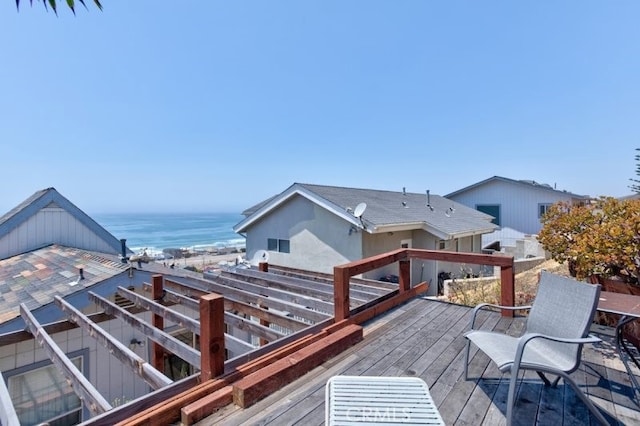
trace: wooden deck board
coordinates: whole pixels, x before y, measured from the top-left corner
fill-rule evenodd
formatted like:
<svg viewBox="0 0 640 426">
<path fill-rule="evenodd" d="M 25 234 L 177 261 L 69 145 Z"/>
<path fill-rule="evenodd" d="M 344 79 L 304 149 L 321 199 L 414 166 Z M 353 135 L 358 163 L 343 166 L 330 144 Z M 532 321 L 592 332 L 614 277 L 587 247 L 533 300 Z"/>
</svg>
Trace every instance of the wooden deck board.
<svg viewBox="0 0 640 426">
<path fill-rule="evenodd" d="M 506 404 L 509 375 L 501 373 L 483 353 L 473 349 L 469 369 L 470 381 L 463 380 L 463 352 L 466 342 L 462 335 L 468 326 L 470 308 L 428 300 L 418 297 L 366 323 L 364 340 L 249 408 L 244 410 L 233 407 L 227 407 L 200 422 L 202 426 L 211 424 L 306 425 L 320 425 L 324 423 L 325 384 L 330 377 L 341 374 L 360 375 L 413 375 L 425 379 L 447 425 L 505 425 Z M 640 408 L 633 399 L 629 379 L 610 342 L 606 341 L 594 347 L 585 347 L 582 366 L 572 376 L 613 424 L 640 424 Z M 595 419 L 570 387 L 561 380 L 557 388 L 545 387 L 535 373 L 528 373 L 519 388 L 514 415 L 514 425 L 545 425 L 550 424 L 581 425 L 598 424 Z M 516 336 L 523 328 L 523 319 L 502 318 L 496 313 L 487 313 L 479 316 L 483 328 L 505 331 Z"/>
</svg>

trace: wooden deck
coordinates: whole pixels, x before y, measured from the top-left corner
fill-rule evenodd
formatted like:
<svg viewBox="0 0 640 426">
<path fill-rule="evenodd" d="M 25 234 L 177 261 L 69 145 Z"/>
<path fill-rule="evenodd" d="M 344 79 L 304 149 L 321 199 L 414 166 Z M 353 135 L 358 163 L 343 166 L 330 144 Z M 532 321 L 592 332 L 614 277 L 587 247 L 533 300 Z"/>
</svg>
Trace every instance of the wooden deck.
<svg viewBox="0 0 640 426">
<path fill-rule="evenodd" d="M 230 405 L 201 421 L 199 425 L 228 424 L 320 425 L 324 423 L 324 386 L 331 376 L 340 374 L 359 375 L 417 376 L 425 380 L 444 420 L 449 425 L 497 425 L 505 423 L 508 374 L 503 376 L 483 353 L 473 352 L 469 376 L 483 378 L 466 381 L 462 380 L 464 339 L 461 334 L 468 328 L 470 308 L 418 297 L 366 323 L 364 340 L 261 401 L 245 409 Z M 576 380 L 612 424 L 640 424 L 640 407 L 633 401 L 629 378 L 608 335 L 600 335 L 605 341 L 599 345 L 584 347 L 582 367 L 573 374 Z M 569 386 L 560 381 L 557 388 L 546 388 L 533 372 L 519 388 L 514 416 L 514 424 L 567 425 L 598 424 Z M 488 312 L 482 316 L 483 328 L 506 331 L 511 334 L 519 334 L 524 320 L 501 317 L 498 313 Z"/>
</svg>

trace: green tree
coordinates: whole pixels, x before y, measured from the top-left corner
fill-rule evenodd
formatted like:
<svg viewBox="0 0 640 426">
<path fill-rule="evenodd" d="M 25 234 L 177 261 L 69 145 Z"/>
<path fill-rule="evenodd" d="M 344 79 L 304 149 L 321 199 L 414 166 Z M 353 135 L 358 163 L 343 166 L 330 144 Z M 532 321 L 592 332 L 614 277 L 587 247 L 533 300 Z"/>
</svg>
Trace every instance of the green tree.
<svg viewBox="0 0 640 426">
<path fill-rule="evenodd" d="M 640 194 L 640 180 L 632 178 L 629 180 L 633 182 L 629 187 L 634 193 L 639 194 Z M 636 164 L 636 175 L 640 177 L 640 154 L 636 154 L 635 156 Z M 640 148 L 636 148 L 636 151 L 640 151 Z"/>
<path fill-rule="evenodd" d="M 57 14 L 57 4 L 56 0 L 36 0 L 36 2 L 41 2 L 48 11 L 48 6 Z M 76 2 L 73 0 L 65 0 L 67 5 L 75 15 L 75 10 Z M 98 7 L 98 9 L 102 10 L 102 6 L 99 0 L 93 0 L 94 4 Z M 85 4 L 84 0 L 79 0 L 77 1 L 86 8 L 86 4 Z M 20 0 L 16 0 L 16 6 L 19 10 Z M 29 0 L 31 7 L 33 4 L 33 0 Z"/>
<path fill-rule="evenodd" d="M 627 282 L 638 283 L 640 276 L 640 200 L 620 200 L 610 197 L 602 197 L 594 203 L 584 206 L 570 206 L 561 202 L 552 206 L 542 218 L 543 225 L 538 238 L 543 247 L 560 263 L 568 262 L 571 274 L 582 280 L 594 274 L 606 276 L 615 276 Z"/>
</svg>

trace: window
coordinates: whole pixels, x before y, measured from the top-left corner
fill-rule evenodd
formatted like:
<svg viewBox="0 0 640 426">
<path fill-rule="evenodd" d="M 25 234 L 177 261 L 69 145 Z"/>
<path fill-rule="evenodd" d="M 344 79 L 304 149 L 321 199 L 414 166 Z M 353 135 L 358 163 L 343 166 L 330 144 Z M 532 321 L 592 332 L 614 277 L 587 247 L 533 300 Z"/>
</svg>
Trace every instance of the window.
<svg viewBox="0 0 640 426">
<path fill-rule="evenodd" d="M 14 407 L 21 424 L 38 424 L 45 423 L 52 426 L 74 424 L 80 423 L 82 419 L 82 402 L 59 371 L 50 361 L 46 360 L 27 367 L 23 367 L 6 373 L 8 390 Z M 69 354 L 69 359 L 80 371 L 84 371 L 88 368 L 85 359 L 88 355 L 88 351 L 81 351 L 73 356 Z"/>
<path fill-rule="evenodd" d="M 497 224 L 495 225 L 501 226 L 500 208 L 500 205 L 476 205 L 476 210 L 477 210 L 484 213 L 494 217 L 494 218 L 491 223 Z"/>
<path fill-rule="evenodd" d="M 547 203 L 542 203 L 538 204 L 538 217 L 541 218 L 548 210 L 551 206 L 553 204 Z"/>
<path fill-rule="evenodd" d="M 272 251 L 276 251 L 284 253 L 290 253 L 290 242 L 289 240 L 281 239 L 277 239 L 269 238 L 267 244 L 267 250 Z"/>
<path fill-rule="evenodd" d="M 289 240 L 285 240 L 281 239 L 279 240 L 278 241 L 278 251 L 281 252 L 286 253 L 290 253 L 290 242 Z"/>
</svg>

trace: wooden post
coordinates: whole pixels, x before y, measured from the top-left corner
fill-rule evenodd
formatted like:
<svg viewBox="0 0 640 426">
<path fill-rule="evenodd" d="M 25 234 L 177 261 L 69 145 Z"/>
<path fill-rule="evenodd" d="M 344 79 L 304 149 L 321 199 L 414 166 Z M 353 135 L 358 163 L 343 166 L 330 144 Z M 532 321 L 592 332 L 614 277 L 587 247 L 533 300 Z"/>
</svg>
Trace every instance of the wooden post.
<svg viewBox="0 0 640 426">
<path fill-rule="evenodd" d="M 266 320 L 262 319 L 260 319 L 260 325 L 267 327 L 270 327 L 270 322 Z M 268 342 L 266 339 L 261 337 L 259 340 L 260 347 L 261 346 L 263 346 L 267 344 Z M 261 305 L 260 304 L 260 308 L 267 310 L 269 309 L 268 307 Z"/>
<path fill-rule="evenodd" d="M 153 341 L 152 346 L 152 366 L 157 370 L 164 373 L 165 369 L 164 361 L 165 353 L 163 346 Z M 163 275 L 152 275 L 152 299 L 155 301 L 159 301 L 163 298 L 164 292 L 163 286 L 164 282 Z M 156 314 L 152 314 L 152 325 L 159 330 L 164 330 L 164 318 L 160 315 Z"/>
<path fill-rule="evenodd" d="M 224 335 L 224 296 L 212 293 L 200 297 L 200 322 L 201 328 L 200 333 L 201 371 L 201 382 L 211 379 L 224 373 L 225 350 Z"/>
<path fill-rule="evenodd" d="M 350 312 L 350 303 L 349 290 L 350 272 L 347 267 L 336 266 L 334 269 L 334 320 L 337 322 L 349 318 Z"/>
<path fill-rule="evenodd" d="M 400 260 L 399 263 L 399 293 L 401 294 L 406 292 L 410 289 L 411 285 L 410 268 L 410 260 Z"/>
<path fill-rule="evenodd" d="M 259 271 L 264 272 L 268 272 L 268 263 L 266 262 L 260 262 L 259 261 L 258 266 Z M 270 323 L 267 321 L 260 319 L 260 324 L 264 326 L 269 327 Z M 260 338 L 260 346 L 264 346 L 268 343 L 266 339 L 262 338 Z M 264 309 L 268 309 L 267 307 L 260 305 L 260 307 Z"/>
<path fill-rule="evenodd" d="M 509 266 L 501 266 L 501 270 L 500 274 L 501 278 L 501 305 L 510 307 L 514 306 L 515 299 L 514 278 L 514 272 L 513 265 Z M 513 317 L 515 312 L 511 310 L 502 310 L 502 317 Z"/>
</svg>

